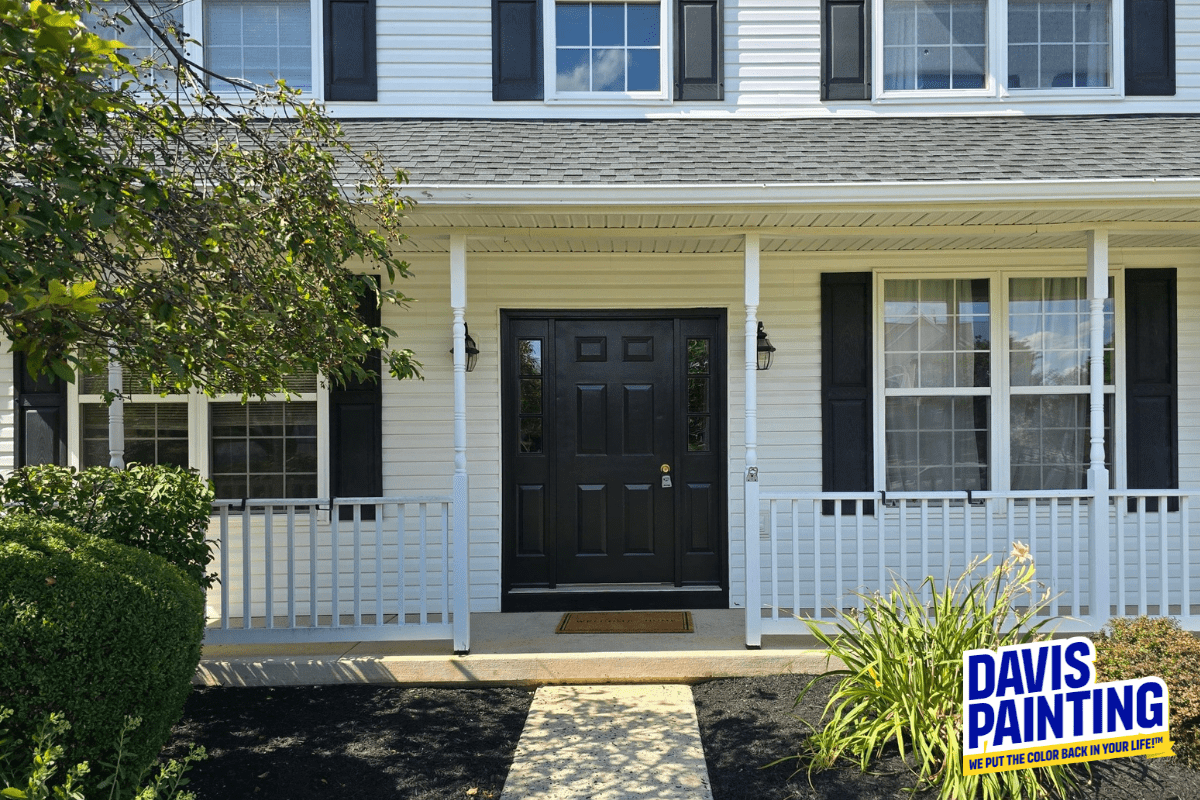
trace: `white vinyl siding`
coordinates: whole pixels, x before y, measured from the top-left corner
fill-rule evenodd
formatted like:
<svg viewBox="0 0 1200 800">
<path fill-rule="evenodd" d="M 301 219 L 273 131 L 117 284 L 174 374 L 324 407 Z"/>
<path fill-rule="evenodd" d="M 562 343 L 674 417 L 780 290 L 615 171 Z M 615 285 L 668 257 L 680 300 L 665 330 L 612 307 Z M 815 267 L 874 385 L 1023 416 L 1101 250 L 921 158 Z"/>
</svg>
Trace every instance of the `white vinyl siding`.
<svg viewBox="0 0 1200 800">
<path fill-rule="evenodd" d="M 725 0 L 723 12 L 725 100 L 677 102 L 651 106 L 623 103 L 557 105 L 540 101 L 496 102 L 492 100 L 491 0 L 419 0 L 412 4 L 381 0 L 378 9 L 378 102 L 338 104 L 334 114 L 347 117 L 597 118 L 874 115 L 1035 113 L 1064 114 L 1194 112 L 1200 109 L 1200 4 L 1177 5 L 1177 95 L 1173 97 L 1060 97 L 1049 91 L 998 97 L 947 98 L 904 97 L 884 102 L 820 102 L 820 5 L 818 0 Z"/>
</svg>

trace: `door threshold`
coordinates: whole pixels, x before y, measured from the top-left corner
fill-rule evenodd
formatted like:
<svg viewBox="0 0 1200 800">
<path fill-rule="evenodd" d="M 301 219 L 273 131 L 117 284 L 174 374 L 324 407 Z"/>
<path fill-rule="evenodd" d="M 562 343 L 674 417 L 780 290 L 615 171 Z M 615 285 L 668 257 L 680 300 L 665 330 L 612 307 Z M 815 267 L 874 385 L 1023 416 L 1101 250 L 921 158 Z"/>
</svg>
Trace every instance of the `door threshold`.
<svg viewBox="0 0 1200 800">
<path fill-rule="evenodd" d="M 718 586 L 710 585 L 676 587 L 670 584 L 567 584 L 554 589 L 525 587 L 510 589 L 501 597 L 501 610 L 507 612 L 546 611 L 599 611 L 728 608 L 728 591 Z"/>
<path fill-rule="evenodd" d="M 694 585 L 676 586 L 670 583 L 588 583 L 584 584 L 559 584 L 556 588 L 535 587 L 512 588 L 509 594 L 543 594 L 606 593 L 681 592 L 722 592 L 721 586 L 715 585 Z"/>
</svg>

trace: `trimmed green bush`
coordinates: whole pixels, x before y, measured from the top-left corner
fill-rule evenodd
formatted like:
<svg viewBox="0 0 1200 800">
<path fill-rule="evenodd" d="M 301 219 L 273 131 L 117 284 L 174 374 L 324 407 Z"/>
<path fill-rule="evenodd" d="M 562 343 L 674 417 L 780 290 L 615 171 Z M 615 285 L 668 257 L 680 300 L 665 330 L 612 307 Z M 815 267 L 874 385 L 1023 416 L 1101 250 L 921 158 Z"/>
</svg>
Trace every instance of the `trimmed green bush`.
<svg viewBox="0 0 1200 800">
<path fill-rule="evenodd" d="M 17 505 L 29 512 L 59 520 L 82 531 L 150 552 L 166 558 L 207 589 L 215 582 L 214 577 L 205 574 L 206 565 L 212 560 L 212 553 L 205 538 L 211 514 L 212 484 L 193 472 L 179 467 L 132 464 L 124 471 L 99 466 L 84 470 L 48 465 L 17 469 L 0 487 L 0 503 Z"/>
<path fill-rule="evenodd" d="M 0 706 L 15 709 L 9 725 L 17 739 L 32 740 L 37 727 L 49 715 L 58 712 L 71 727 L 62 740 L 64 763 L 90 762 L 94 770 L 117 762 L 118 748 L 127 775 L 140 776 L 154 761 L 181 713 L 199 660 L 204 621 L 204 599 L 201 587 L 164 559 L 141 550 L 80 532 L 58 522 L 25 514 L 15 514 L 0 520 L 0 654 Z M 127 718 L 141 718 L 140 727 L 122 735 Z"/>
<path fill-rule="evenodd" d="M 1114 617 L 1094 640 L 1097 681 L 1115 681 L 1154 676 L 1162 678 L 1168 689 L 1169 728 L 1175 754 L 1181 761 L 1194 768 L 1200 768 L 1200 675 L 1197 671 L 1200 660 L 1200 640 L 1190 633 L 1181 629 L 1177 621 L 1170 617 L 1151 618 L 1143 616 L 1135 619 Z"/>
<path fill-rule="evenodd" d="M 1056 765 L 981 775 L 965 775 L 962 766 L 963 652 L 974 649 L 990 649 L 1037 640 L 1049 617 L 1043 615 L 1050 601 L 1048 593 L 1037 594 L 1033 564 L 1027 546 L 1015 543 L 1011 556 L 989 573 L 974 577 L 982 562 L 974 562 L 954 584 L 939 587 L 931 576 L 917 586 L 897 585 L 886 594 L 863 595 L 863 611 L 843 617 L 832 634 L 820 623 L 808 622 L 812 634 L 847 668 L 830 672 L 842 676 L 821 715 L 826 725 L 809 736 L 799 760 L 808 764 L 809 773 L 829 769 L 844 759 L 857 763 L 865 773 L 887 747 L 896 747 L 914 773 L 914 791 L 936 791 L 939 800 L 1006 800 L 1066 796 L 1077 783 L 1077 774 L 1070 766 Z M 797 705 L 817 680 L 812 681 L 797 700 Z M 928 603 L 921 597 L 926 590 L 931 599 Z"/>
</svg>

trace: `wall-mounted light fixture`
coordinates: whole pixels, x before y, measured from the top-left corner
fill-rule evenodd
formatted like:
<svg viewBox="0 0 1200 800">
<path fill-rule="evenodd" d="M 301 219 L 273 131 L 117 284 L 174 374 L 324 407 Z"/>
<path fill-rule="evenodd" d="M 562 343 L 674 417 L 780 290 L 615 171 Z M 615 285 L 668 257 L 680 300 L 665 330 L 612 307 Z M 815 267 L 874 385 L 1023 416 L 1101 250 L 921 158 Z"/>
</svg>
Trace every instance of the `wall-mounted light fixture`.
<svg viewBox="0 0 1200 800">
<path fill-rule="evenodd" d="M 763 323 L 758 321 L 757 340 L 757 369 L 761 371 L 769 370 L 771 366 L 776 348 L 770 341 L 765 331 Z"/>
<path fill-rule="evenodd" d="M 479 354 L 479 350 L 474 339 L 469 335 L 469 327 L 464 324 L 465 339 L 464 337 L 466 360 L 466 372 L 472 372 L 475 368 Z M 449 352 L 453 357 L 453 346 Z"/>
</svg>

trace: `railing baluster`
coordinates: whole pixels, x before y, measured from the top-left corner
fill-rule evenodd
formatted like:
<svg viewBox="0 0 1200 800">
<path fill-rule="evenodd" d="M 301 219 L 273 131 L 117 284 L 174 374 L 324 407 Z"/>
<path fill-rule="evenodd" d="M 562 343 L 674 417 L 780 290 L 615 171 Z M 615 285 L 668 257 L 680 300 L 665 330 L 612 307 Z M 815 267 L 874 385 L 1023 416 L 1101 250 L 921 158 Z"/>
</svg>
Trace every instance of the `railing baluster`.
<svg viewBox="0 0 1200 800">
<path fill-rule="evenodd" d="M 835 618 L 842 607 L 843 597 L 843 590 L 842 527 L 843 509 L 842 504 L 838 502 L 834 519 L 833 543 L 834 553 L 834 604 L 832 609 Z"/>
<path fill-rule="evenodd" d="M 1072 615 L 1078 618 L 1082 616 L 1081 606 L 1083 593 L 1081 586 L 1084 568 L 1081 562 L 1080 551 L 1080 501 L 1078 497 L 1073 497 L 1071 508 L 1072 517 L 1071 521 L 1072 541 L 1072 561 L 1074 578 L 1073 583 Z"/>
<path fill-rule="evenodd" d="M 1170 612 L 1169 593 L 1168 550 L 1168 511 L 1167 500 L 1166 496 L 1160 496 L 1158 502 L 1160 573 L 1160 589 L 1159 616 L 1168 616 Z"/>
<path fill-rule="evenodd" d="M 406 563 L 406 533 L 408 503 L 402 503 L 397 506 L 397 588 L 398 624 L 402 626 L 407 625 L 407 584 L 405 567 Z"/>
<path fill-rule="evenodd" d="M 855 500 L 856 526 L 856 560 L 857 564 L 856 575 L 856 598 L 855 607 L 861 611 L 863 606 L 862 593 L 864 589 L 865 577 L 864 530 L 864 502 L 861 498 Z"/>
<path fill-rule="evenodd" d="M 821 582 L 822 571 L 821 560 L 821 517 L 817 515 L 818 508 L 814 504 L 813 551 L 813 568 L 814 572 L 813 589 L 814 604 L 813 609 L 813 620 L 823 620 Z M 833 504 L 835 517 L 839 510 L 838 501 Z"/>
<path fill-rule="evenodd" d="M 792 588 L 791 609 L 793 617 L 800 617 L 800 588 L 801 578 L 800 565 L 801 561 L 800 552 L 800 525 L 801 501 L 794 499 L 788 501 L 791 520 L 791 535 L 790 539 L 793 556 L 792 567 Z"/>
<path fill-rule="evenodd" d="M 332 601 L 331 610 L 331 622 L 333 627 L 338 629 L 341 625 L 340 618 L 340 564 L 340 505 L 331 503 L 331 596 Z"/>
<path fill-rule="evenodd" d="M 273 506 L 267 505 L 264 509 L 265 570 L 265 628 L 274 629 L 273 599 L 274 591 L 273 536 Z"/>
<path fill-rule="evenodd" d="M 875 500 L 876 537 L 878 544 L 879 556 L 878 565 L 878 588 L 881 593 L 886 585 L 887 576 L 886 561 L 886 508 L 880 500 Z"/>
<path fill-rule="evenodd" d="M 947 500 L 942 500 L 942 527 L 943 557 L 943 580 L 944 584 L 948 584 L 950 580 L 950 557 L 950 502 Z"/>
<path fill-rule="evenodd" d="M 1116 524 L 1116 538 L 1117 612 L 1117 616 L 1124 616 L 1127 605 L 1127 588 L 1126 583 L 1127 573 L 1126 554 L 1125 521 L 1128 498 L 1124 496 L 1115 496 L 1114 512 Z"/>
<path fill-rule="evenodd" d="M 908 567 L 907 562 L 908 539 L 907 532 L 907 500 L 899 499 L 896 503 L 898 518 L 899 548 L 899 565 L 898 576 L 901 583 L 907 582 L 909 578 L 907 571 Z M 881 592 L 884 587 L 880 586 Z"/>
<path fill-rule="evenodd" d="M 230 577 L 229 572 L 229 551 L 231 547 L 229 528 L 229 505 L 222 505 L 220 511 L 219 539 L 220 555 L 220 589 L 221 603 L 220 624 L 221 630 L 229 630 L 230 605 L 229 594 Z"/>
<path fill-rule="evenodd" d="M 1146 512 L 1146 496 L 1139 496 L 1137 507 L 1138 544 L 1139 548 L 1138 557 L 1139 593 L 1138 612 L 1140 617 L 1147 614 L 1147 597 L 1148 591 L 1146 574 L 1147 570 L 1147 560 L 1145 542 L 1147 529 Z"/>
<path fill-rule="evenodd" d="M 930 574 L 929 565 L 928 542 L 930 537 L 928 513 L 928 500 L 923 497 L 920 501 L 920 543 L 921 573 L 918 579 L 924 582 L 924 578 Z M 929 584 L 924 584 L 922 590 L 923 602 L 927 604 L 931 601 L 931 594 Z"/>
<path fill-rule="evenodd" d="M 779 566 L 776 530 L 777 530 L 777 501 L 773 499 L 769 503 L 769 523 L 768 527 L 769 557 L 768 570 L 771 599 L 770 615 L 773 620 L 779 620 Z"/>
<path fill-rule="evenodd" d="M 1192 573 L 1190 562 L 1190 519 L 1189 508 L 1190 496 L 1185 495 L 1180 498 L 1180 532 L 1181 554 L 1181 619 L 1188 620 L 1192 617 L 1190 595 L 1190 580 Z"/>
<path fill-rule="evenodd" d="M 352 620 L 355 626 L 362 625 L 361 602 L 361 581 L 362 577 L 361 558 L 361 504 L 356 502 L 352 506 L 352 532 L 353 598 Z"/>
<path fill-rule="evenodd" d="M 1060 589 L 1059 566 L 1059 547 L 1058 536 L 1059 522 L 1058 517 L 1059 511 L 1058 498 L 1051 498 L 1049 507 L 1050 539 L 1050 568 L 1051 574 L 1049 583 L 1053 606 L 1050 610 L 1052 615 L 1056 616 L 1058 607 L 1060 603 L 1059 595 Z"/>
<path fill-rule="evenodd" d="M 442 600 L 440 621 L 444 624 L 449 620 L 450 606 L 450 576 L 449 565 L 450 561 L 449 542 L 450 529 L 449 524 L 449 503 L 441 503 L 439 506 L 442 526 L 441 531 L 442 557 L 441 584 Z"/>
<path fill-rule="evenodd" d="M 428 625 L 427 561 L 426 557 L 427 541 L 427 504 L 422 502 L 419 506 L 419 578 L 420 594 L 419 625 Z"/>
<path fill-rule="evenodd" d="M 286 537 L 288 554 L 287 569 L 287 588 L 288 628 L 296 628 L 295 595 L 296 582 L 295 567 L 295 505 L 288 505 L 286 512 Z"/>
<path fill-rule="evenodd" d="M 384 505 L 376 503 L 375 508 L 375 529 L 374 533 L 375 545 L 375 598 L 376 602 L 375 625 L 380 626 L 384 625 L 383 600 L 383 574 L 382 570 L 383 550 L 383 527 Z"/>
<path fill-rule="evenodd" d="M 317 506 L 315 503 L 309 506 L 309 569 L 310 573 L 309 586 L 309 626 L 315 628 L 319 626 L 318 605 L 319 576 L 318 567 L 318 543 Z"/>
<path fill-rule="evenodd" d="M 250 629 L 252 625 L 252 606 L 251 585 L 252 558 L 250 540 L 250 509 L 248 500 L 243 507 L 242 516 L 242 552 L 243 568 L 242 572 L 243 602 L 242 615 L 243 629 Z"/>
</svg>

